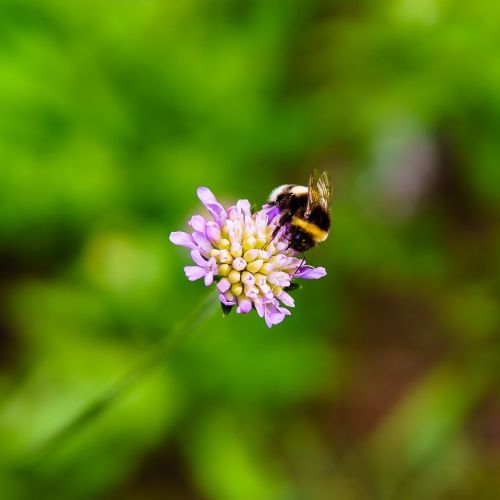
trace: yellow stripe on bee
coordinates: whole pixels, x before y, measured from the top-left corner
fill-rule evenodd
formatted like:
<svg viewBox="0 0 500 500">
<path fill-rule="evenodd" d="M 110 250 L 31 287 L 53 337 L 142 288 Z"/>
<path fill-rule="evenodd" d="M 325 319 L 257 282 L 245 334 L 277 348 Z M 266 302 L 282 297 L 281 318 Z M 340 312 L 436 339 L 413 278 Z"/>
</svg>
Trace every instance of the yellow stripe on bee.
<svg viewBox="0 0 500 500">
<path fill-rule="evenodd" d="M 311 235 L 315 242 L 318 243 L 323 242 L 328 237 L 328 232 L 323 230 L 319 228 L 316 224 L 308 222 L 295 216 L 291 219 L 291 224 L 301 228 L 306 232 Z"/>
</svg>

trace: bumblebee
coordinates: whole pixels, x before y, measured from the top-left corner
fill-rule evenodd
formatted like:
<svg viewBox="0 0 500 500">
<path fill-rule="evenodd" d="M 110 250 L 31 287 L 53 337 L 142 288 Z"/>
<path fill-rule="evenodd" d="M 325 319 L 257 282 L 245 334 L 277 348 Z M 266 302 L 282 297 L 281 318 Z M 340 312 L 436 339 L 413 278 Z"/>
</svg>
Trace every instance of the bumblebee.
<svg viewBox="0 0 500 500">
<path fill-rule="evenodd" d="M 332 186 L 329 175 L 325 172 L 319 173 L 316 169 L 310 174 L 308 186 L 290 185 L 283 185 L 276 188 L 271 192 L 268 201 L 270 205 L 279 207 L 281 214 L 280 220 L 273 234 L 273 239 L 284 225 L 288 225 L 287 234 L 289 241 L 289 247 L 299 252 L 305 252 L 327 239 L 331 223 L 330 216 L 330 207 Z"/>
</svg>

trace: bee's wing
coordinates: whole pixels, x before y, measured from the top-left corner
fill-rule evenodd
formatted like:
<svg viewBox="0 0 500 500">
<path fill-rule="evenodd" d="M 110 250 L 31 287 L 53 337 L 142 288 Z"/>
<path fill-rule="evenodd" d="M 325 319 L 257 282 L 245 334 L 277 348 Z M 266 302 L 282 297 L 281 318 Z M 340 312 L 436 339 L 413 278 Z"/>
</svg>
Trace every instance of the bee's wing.
<svg viewBox="0 0 500 500">
<path fill-rule="evenodd" d="M 328 173 L 324 170 L 320 175 L 317 170 L 313 170 L 309 178 L 308 191 L 308 201 L 305 214 L 310 214 L 314 207 L 319 205 L 327 212 L 329 212 L 331 200 L 332 185 Z"/>
</svg>

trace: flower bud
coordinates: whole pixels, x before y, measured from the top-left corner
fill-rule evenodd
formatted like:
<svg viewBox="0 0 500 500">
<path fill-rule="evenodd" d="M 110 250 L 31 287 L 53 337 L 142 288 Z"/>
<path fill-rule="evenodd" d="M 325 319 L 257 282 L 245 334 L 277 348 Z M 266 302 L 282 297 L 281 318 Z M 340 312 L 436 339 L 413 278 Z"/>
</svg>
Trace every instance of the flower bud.
<svg viewBox="0 0 500 500">
<path fill-rule="evenodd" d="M 242 273 L 241 280 L 244 284 L 248 286 L 252 286 L 255 284 L 256 280 L 254 275 L 247 271 L 245 271 Z"/>
<path fill-rule="evenodd" d="M 251 262 L 255 260 L 256 260 L 259 255 L 259 250 L 253 248 L 249 250 L 248 250 L 244 253 L 243 257 L 247 262 Z"/>
<path fill-rule="evenodd" d="M 249 272 L 251 273 L 255 273 L 259 271 L 263 265 L 263 260 L 259 259 L 252 262 L 248 263 L 246 267 Z"/>
<path fill-rule="evenodd" d="M 247 264 L 247 263 L 243 258 L 239 257 L 238 257 L 234 259 L 232 264 L 233 268 L 237 271 L 243 271 L 245 268 Z"/>
<path fill-rule="evenodd" d="M 224 238 L 220 240 L 219 245 L 218 245 L 220 249 L 222 249 L 229 250 L 229 249 L 231 246 L 231 244 L 229 240 Z"/>
<path fill-rule="evenodd" d="M 220 253 L 219 261 L 222 263 L 226 263 L 229 264 L 233 261 L 233 257 L 232 256 L 227 250 L 221 250 Z"/>
<path fill-rule="evenodd" d="M 227 264 L 221 264 L 219 267 L 219 275 L 223 276 L 227 276 L 230 272 L 232 267 Z"/>
<path fill-rule="evenodd" d="M 260 272 L 263 274 L 270 274 L 268 273 L 272 272 L 274 265 L 268 262 L 267 262 L 260 268 Z"/>
<path fill-rule="evenodd" d="M 230 288 L 231 284 L 227 278 L 222 278 L 217 285 L 218 290 L 222 293 L 225 293 Z"/>
<path fill-rule="evenodd" d="M 281 252 L 285 251 L 288 246 L 288 243 L 282 242 L 277 242 L 276 244 L 276 248 L 278 252 Z"/>
<path fill-rule="evenodd" d="M 235 242 L 231 245 L 231 247 L 230 251 L 233 257 L 241 257 L 243 252 L 242 251 L 242 247 L 239 243 Z"/>
<path fill-rule="evenodd" d="M 246 251 L 247 251 L 254 248 L 256 244 L 256 238 L 252 236 L 249 236 L 243 243 L 243 250 Z"/>
<path fill-rule="evenodd" d="M 258 273 L 254 275 L 255 277 L 255 281 L 257 286 L 259 286 L 266 281 L 266 276 L 263 275 L 259 273 Z"/>
<path fill-rule="evenodd" d="M 252 299 L 257 297 L 258 296 L 260 291 L 258 287 L 254 286 L 250 286 L 252 287 L 246 287 L 245 289 L 245 293 L 247 297 L 252 298 Z"/>
<path fill-rule="evenodd" d="M 249 312 L 252 308 L 252 303 L 249 299 L 245 299 L 243 298 L 244 299 L 239 299 L 239 303 L 237 308 L 237 312 L 245 314 Z"/>
<path fill-rule="evenodd" d="M 240 272 L 236 271 L 237 270 L 233 270 L 229 273 L 228 278 L 229 282 L 233 284 L 236 283 L 238 283 L 240 280 Z"/>
<path fill-rule="evenodd" d="M 259 249 L 263 248 L 266 244 L 267 242 L 266 238 L 258 238 L 256 242 L 256 243 L 255 247 Z"/>
<path fill-rule="evenodd" d="M 213 243 L 215 243 L 221 240 L 221 232 L 219 226 L 214 222 L 209 221 L 206 225 L 206 233 L 209 240 Z"/>
</svg>

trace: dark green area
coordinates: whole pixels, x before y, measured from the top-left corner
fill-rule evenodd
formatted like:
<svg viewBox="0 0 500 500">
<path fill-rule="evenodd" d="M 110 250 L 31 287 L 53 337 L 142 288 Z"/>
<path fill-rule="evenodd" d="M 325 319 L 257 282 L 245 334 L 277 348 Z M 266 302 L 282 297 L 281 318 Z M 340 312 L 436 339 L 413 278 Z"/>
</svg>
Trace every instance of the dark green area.
<svg viewBox="0 0 500 500">
<path fill-rule="evenodd" d="M 497 3 L 433 0 L 226 2 L 135 0 L 46 1 L 0 0 L 0 498 L 5 499 L 82 499 L 349 500 L 498 499 L 500 484 L 500 13 Z M 329 276 L 296 289 L 293 315 L 270 331 L 256 314 L 222 316 L 218 307 L 195 335 L 174 346 L 162 364 L 148 354 L 207 296 L 202 282 L 189 283 L 182 272 L 190 255 L 167 240 L 170 231 L 185 229 L 190 215 L 200 210 L 195 188 L 208 185 L 225 204 L 244 197 L 260 206 L 272 188 L 285 183 L 305 183 L 311 168 L 329 168 L 334 182 L 333 228 L 328 241 L 308 254 L 310 264 L 327 267 Z M 150 359 L 153 366 L 123 388 L 122 377 Z"/>
</svg>

